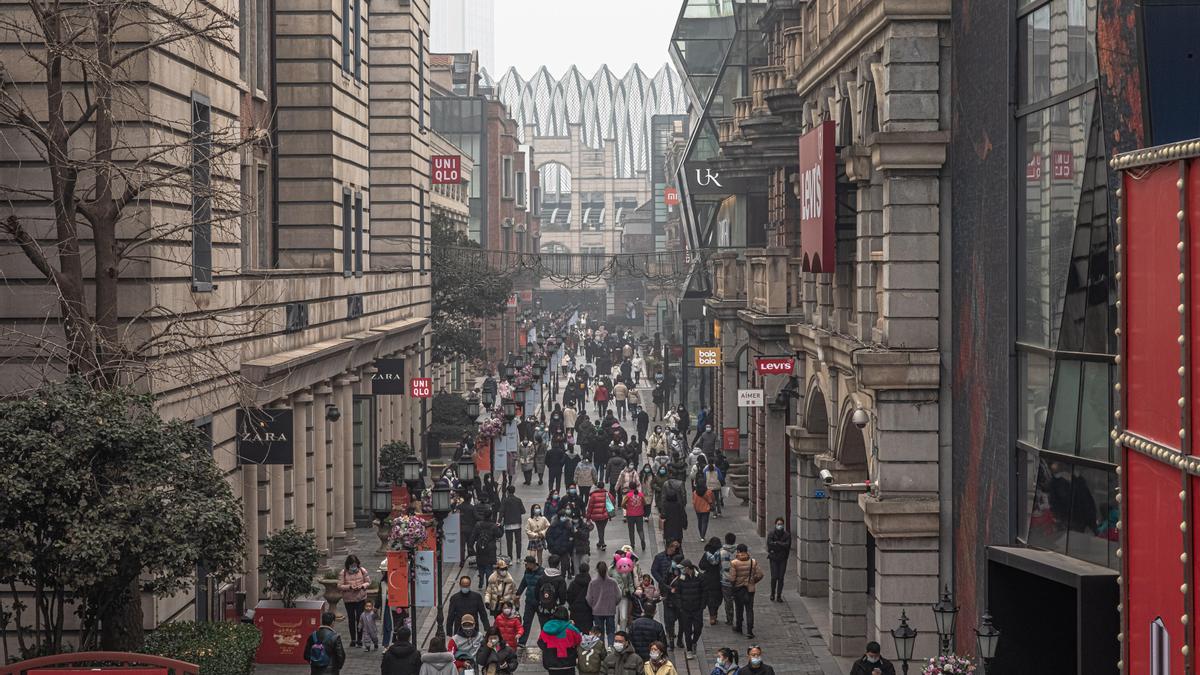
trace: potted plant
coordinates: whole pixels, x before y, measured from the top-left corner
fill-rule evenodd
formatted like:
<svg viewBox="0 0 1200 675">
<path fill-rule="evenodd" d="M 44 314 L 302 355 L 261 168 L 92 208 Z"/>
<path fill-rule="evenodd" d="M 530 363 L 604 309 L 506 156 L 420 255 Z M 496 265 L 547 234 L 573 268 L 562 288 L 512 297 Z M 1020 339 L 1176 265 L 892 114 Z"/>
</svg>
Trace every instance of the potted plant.
<svg viewBox="0 0 1200 675">
<path fill-rule="evenodd" d="M 415 457 L 413 450 L 407 442 L 401 441 L 394 441 L 381 446 L 379 453 L 379 476 L 380 480 L 391 486 L 393 505 L 399 505 L 406 496 L 406 491 L 401 487 L 404 483 L 404 473 L 403 464 L 405 460 Z"/>
<path fill-rule="evenodd" d="M 953 654 L 945 654 L 930 658 L 922 671 L 922 675 L 968 675 L 976 672 L 976 666 L 969 658 Z"/>
<path fill-rule="evenodd" d="M 259 571 L 265 581 L 265 591 L 275 598 L 261 600 L 256 607 L 254 621 L 262 636 L 255 658 L 256 663 L 289 664 L 304 664 L 303 652 L 308 636 L 320 626 L 320 615 L 325 605 L 325 601 L 305 598 L 322 590 L 314 581 L 319 565 L 319 556 L 314 535 L 287 528 L 268 536 L 265 544 L 267 552 L 260 561 Z"/>
<path fill-rule="evenodd" d="M 343 593 L 338 585 L 340 581 L 337 573 L 332 570 L 327 570 L 318 581 L 324 588 L 323 596 L 329 607 L 329 611 L 336 611 L 337 604 L 343 597 Z"/>
</svg>

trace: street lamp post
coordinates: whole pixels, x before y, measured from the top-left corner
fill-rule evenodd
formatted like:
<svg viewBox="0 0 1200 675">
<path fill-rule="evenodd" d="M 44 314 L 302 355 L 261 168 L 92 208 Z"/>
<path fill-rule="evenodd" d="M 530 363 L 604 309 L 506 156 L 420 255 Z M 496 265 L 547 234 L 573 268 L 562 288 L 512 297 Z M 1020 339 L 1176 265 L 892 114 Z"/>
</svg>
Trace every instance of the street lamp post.
<svg viewBox="0 0 1200 675">
<path fill-rule="evenodd" d="M 444 623 L 443 563 L 444 531 L 444 521 L 451 511 L 452 507 L 451 501 L 452 497 L 451 491 L 447 485 L 439 483 L 431 492 L 431 505 L 436 521 L 437 530 L 436 567 L 437 617 L 436 615 L 437 634 L 440 638 L 445 638 Z"/>
<path fill-rule="evenodd" d="M 901 662 L 904 675 L 909 673 L 909 663 L 912 659 L 915 643 L 918 632 L 908 625 L 906 614 L 903 608 L 899 626 L 890 631 L 894 641 L 897 657 Z"/>
<path fill-rule="evenodd" d="M 381 555 L 386 554 L 387 548 L 386 544 L 390 530 L 390 523 L 388 519 L 392 511 L 391 492 L 391 486 L 380 480 L 371 492 L 371 498 L 372 512 L 376 519 L 377 535 L 380 542 L 376 554 Z"/>
<path fill-rule="evenodd" d="M 932 606 L 937 632 L 939 637 L 940 649 L 940 654 L 949 654 L 951 647 L 951 642 L 954 636 L 954 627 L 958 608 L 954 603 L 953 597 L 947 585 L 939 601 Z"/>
<path fill-rule="evenodd" d="M 975 630 L 979 656 L 983 660 L 986 674 L 991 675 L 992 671 L 991 660 L 995 657 L 1001 632 L 998 628 L 993 625 L 991 615 L 985 610 L 981 618 L 979 625 Z"/>
</svg>

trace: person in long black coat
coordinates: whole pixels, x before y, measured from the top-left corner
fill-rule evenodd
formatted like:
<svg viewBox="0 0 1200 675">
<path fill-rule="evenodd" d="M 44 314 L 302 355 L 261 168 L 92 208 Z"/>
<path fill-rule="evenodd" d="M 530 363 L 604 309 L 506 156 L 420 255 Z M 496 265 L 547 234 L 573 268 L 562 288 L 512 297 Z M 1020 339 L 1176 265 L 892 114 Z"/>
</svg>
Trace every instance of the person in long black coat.
<svg viewBox="0 0 1200 675">
<path fill-rule="evenodd" d="M 401 626 L 394 631 L 394 641 L 382 655 L 381 668 L 381 675 L 418 675 L 421 669 L 421 652 L 411 641 L 411 632 L 407 626 Z"/>
<path fill-rule="evenodd" d="M 679 491 L 664 489 L 659 509 L 663 522 L 662 534 L 665 541 L 683 541 L 683 536 L 688 525 L 687 512 L 683 498 Z"/>
<path fill-rule="evenodd" d="M 676 646 L 685 646 L 688 652 L 693 653 L 703 628 L 703 613 L 705 602 L 704 584 L 694 563 L 690 560 L 683 560 L 683 573 L 671 583 L 672 594 L 676 597 L 679 625 L 679 630 Z"/>
<path fill-rule="evenodd" d="M 587 600 L 587 593 L 591 578 L 588 570 L 585 565 L 578 573 L 567 587 L 566 596 L 571 620 L 581 631 L 586 633 L 591 630 L 593 619 L 592 610 Z"/>
<path fill-rule="evenodd" d="M 721 570 L 721 539 L 712 536 L 707 542 L 699 564 L 704 591 L 704 600 L 709 616 L 709 625 L 717 625 L 717 614 L 723 600 Z"/>
</svg>

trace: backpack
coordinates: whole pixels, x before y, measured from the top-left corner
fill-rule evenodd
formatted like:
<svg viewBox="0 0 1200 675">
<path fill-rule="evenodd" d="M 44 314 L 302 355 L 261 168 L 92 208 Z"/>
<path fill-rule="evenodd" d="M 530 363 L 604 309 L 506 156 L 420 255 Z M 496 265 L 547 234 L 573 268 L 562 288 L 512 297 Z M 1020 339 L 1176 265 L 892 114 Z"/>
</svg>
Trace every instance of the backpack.
<svg viewBox="0 0 1200 675">
<path fill-rule="evenodd" d="M 311 666 L 318 667 L 327 667 L 331 665 L 332 661 L 330 654 L 327 652 L 326 647 L 323 641 L 320 637 L 320 629 L 314 631 L 311 637 L 313 643 L 309 651 L 309 662 Z"/>
<path fill-rule="evenodd" d="M 555 586 L 551 583 L 543 583 L 539 591 L 538 605 L 540 609 L 549 611 L 555 609 L 558 605 L 558 599 Z"/>
</svg>

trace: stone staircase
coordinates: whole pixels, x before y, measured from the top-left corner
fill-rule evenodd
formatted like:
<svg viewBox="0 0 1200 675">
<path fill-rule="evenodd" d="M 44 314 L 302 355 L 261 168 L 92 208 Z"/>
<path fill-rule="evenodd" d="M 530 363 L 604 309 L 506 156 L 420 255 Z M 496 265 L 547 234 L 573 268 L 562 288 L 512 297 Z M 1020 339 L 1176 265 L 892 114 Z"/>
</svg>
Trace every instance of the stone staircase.
<svg viewBox="0 0 1200 675">
<path fill-rule="evenodd" d="M 731 461 L 727 475 L 727 483 L 731 486 L 733 495 L 742 501 L 742 505 L 748 505 L 749 501 L 749 476 L 748 472 L 749 468 L 748 462 L 739 460 L 735 462 Z"/>
</svg>

